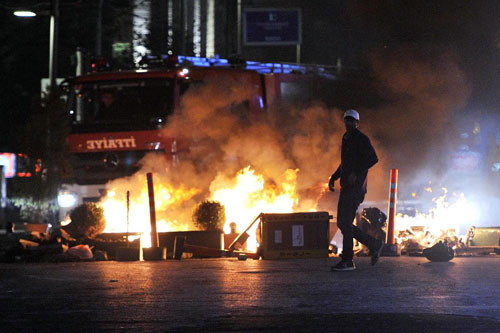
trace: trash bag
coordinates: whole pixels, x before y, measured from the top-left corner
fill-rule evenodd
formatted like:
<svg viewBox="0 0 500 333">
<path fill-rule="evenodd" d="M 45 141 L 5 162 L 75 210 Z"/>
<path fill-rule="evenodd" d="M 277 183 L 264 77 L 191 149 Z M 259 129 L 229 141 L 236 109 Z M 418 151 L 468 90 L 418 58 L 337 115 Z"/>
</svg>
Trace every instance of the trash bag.
<svg viewBox="0 0 500 333">
<path fill-rule="evenodd" d="M 88 245 L 84 245 L 80 244 L 72 247 L 68 249 L 67 253 L 73 255 L 77 256 L 81 259 L 87 260 L 91 260 L 93 257 L 92 251 Z"/>
<path fill-rule="evenodd" d="M 454 258 L 454 252 L 453 248 L 449 246 L 446 242 L 439 241 L 438 243 L 429 248 L 423 250 L 423 253 L 426 258 L 431 261 L 436 261 L 440 262 L 449 261 Z"/>
</svg>

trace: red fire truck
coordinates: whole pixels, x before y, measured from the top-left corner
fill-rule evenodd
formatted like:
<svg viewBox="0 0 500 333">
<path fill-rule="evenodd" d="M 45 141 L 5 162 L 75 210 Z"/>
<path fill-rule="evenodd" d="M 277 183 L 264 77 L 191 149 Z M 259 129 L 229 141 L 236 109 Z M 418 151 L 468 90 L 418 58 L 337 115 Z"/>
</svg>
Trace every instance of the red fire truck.
<svg viewBox="0 0 500 333">
<path fill-rule="evenodd" d="M 72 119 L 72 131 L 68 139 L 71 151 L 71 174 L 59 197 L 59 203 L 63 215 L 75 205 L 87 201 L 97 201 L 105 191 L 105 183 L 113 179 L 130 175 L 138 170 L 138 163 L 146 153 L 154 151 L 164 153 L 169 160 L 175 159 L 180 144 L 174 137 L 164 136 L 160 130 L 168 120 L 169 116 L 179 111 L 181 97 L 191 85 L 201 83 L 208 78 L 222 79 L 226 77 L 258 87 L 254 96 L 244 103 L 249 116 L 257 116 L 265 112 L 268 106 L 276 102 L 307 103 L 313 100 L 321 100 L 328 104 L 336 100 L 336 106 L 342 107 L 340 100 L 347 104 L 351 102 L 338 96 L 350 96 L 343 92 L 334 68 L 290 64 L 262 63 L 246 61 L 240 61 L 236 64 L 224 59 L 208 59 L 180 56 L 159 58 L 143 67 L 131 70 L 98 71 L 77 77 L 69 84 L 68 111 Z"/>
</svg>

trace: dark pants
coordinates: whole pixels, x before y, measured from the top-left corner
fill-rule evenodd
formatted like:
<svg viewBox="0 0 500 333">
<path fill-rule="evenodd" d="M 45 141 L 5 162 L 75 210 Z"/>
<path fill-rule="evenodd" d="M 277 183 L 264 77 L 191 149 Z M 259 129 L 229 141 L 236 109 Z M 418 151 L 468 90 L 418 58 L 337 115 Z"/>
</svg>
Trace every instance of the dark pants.
<svg viewBox="0 0 500 333">
<path fill-rule="evenodd" d="M 352 260 L 354 255 L 353 252 L 353 237 L 360 242 L 369 248 L 371 251 L 376 248 L 378 244 L 376 239 L 362 231 L 357 227 L 352 224 L 355 218 L 357 209 L 364 199 L 364 193 L 358 189 L 348 188 L 342 188 L 340 194 L 338 203 L 337 218 L 337 224 L 343 235 L 343 249 L 342 256 L 343 260 Z"/>
</svg>

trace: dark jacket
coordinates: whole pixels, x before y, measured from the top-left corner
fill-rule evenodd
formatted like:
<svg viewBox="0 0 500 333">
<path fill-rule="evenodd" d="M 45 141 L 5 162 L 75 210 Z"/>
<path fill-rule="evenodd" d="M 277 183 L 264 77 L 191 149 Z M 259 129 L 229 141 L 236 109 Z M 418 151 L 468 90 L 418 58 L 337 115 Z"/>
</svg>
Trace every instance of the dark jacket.
<svg viewBox="0 0 500 333">
<path fill-rule="evenodd" d="M 365 194 L 367 190 L 367 179 L 368 169 L 370 168 L 378 162 L 378 158 L 374 149 L 368 137 L 356 128 L 350 133 L 346 132 L 342 138 L 341 155 L 341 164 L 332 176 L 335 180 L 340 178 L 340 183 L 342 188 L 348 188 L 350 187 L 362 190 Z M 354 185 L 349 185 L 348 180 L 349 175 L 354 172 L 356 176 L 356 181 Z"/>
</svg>

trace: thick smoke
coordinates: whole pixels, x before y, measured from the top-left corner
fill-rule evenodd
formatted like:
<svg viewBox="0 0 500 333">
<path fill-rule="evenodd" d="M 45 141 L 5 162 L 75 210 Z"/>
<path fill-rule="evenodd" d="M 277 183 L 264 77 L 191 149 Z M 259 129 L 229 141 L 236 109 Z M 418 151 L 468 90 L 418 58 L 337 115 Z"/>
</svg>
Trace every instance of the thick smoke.
<svg viewBox="0 0 500 333">
<path fill-rule="evenodd" d="M 299 169 L 297 176 L 297 189 L 300 199 L 297 209 L 314 207 L 316 203 L 325 193 L 325 186 L 331 174 L 339 164 L 340 141 L 344 130 L 341 110 L 315 106 L 303 109 L 282 105 L 274 105 L 257 117 L 249 112 L 246 102 L 255 96 L 254 86 L 228 78 L 222 79 L 206 80 L 203 84 L 191 86 L 182 99 L 181 111 L 170 118 L 162 133 L 165 137 L 175 137 L 178 141 L 177 162 L 170 166 L 160 154 L 148 154 L 143 160 L 141 169 L 135 176 L 111 182 L 108 187 L 133 188 L 143 188 L 147 172 L 154 172 L 155 183 L 168 184 L 175 188 L 182 187 L 186 191 L 191 190 L 191 196 L 185 199 L 182 204 L 169 207 L 163 212 L 158 212 L 158 219 L 175 220 L 183 225 L 190 224 L 192 209 L 201 201 L 209 198 L 214 190 L 215 180 L 232 179 L 238 171 L 250 165 L 257 173 L 262 174 L 267 185 L 279 187 L 287 169 Z M 337 203 L 330 197 L 325 208 L 332 210 Z"/>
<path fill-rule="evenodd" d="M 379 140 L 385 151 L 388 165 L 400 169 L 401 180 L 415 184 L 420 184 L 443 177 L 447 169 L 446 159 L 452 149 L 453 139 L 455 135 L 454 115 L 465 106 L 471 91 L 466 77 L 459 65 L 459 59 L 450 51 L 444 48 L 430 45 L 416 44 L 374 50 L 370 56 L 371 68 L 379 94 L 383 100 L 381 106 L 364 112 L 367 125 L 367 131 Z"/>
<path fill-rule="evenodd" d="M 266 184 L 279 184 L 286 169 L 299 169 L 297 176 L 297 190 L 300 200 L 297 210 L 310 208 L 320 202 L 319 209 L 335 210 L 337 196 L 324 190 L 329 177 L 339 164 L 341 139 L 345 130 L 342 120 L 343 110 L 318 105 L 302 108 L 291 105 L 276 104 L 270 106 L 257 117 L 248 111 L 247 101 L 256 95 L 256 87 L 249 83 L 226 78 L 214 78 L 198 85 L 192 85 L 182 98 L 181 111 L 169 119 L 162 133 L 165 137 L 175 137 L 178 141 L 178 161 L 172 166 L 164 160 L 164 156 L 149 154 L 143 159 L 141 171 L 130 178 L 140 178 L 144 183 L 146 172 L 154 172 L 156 182 L 190 191 L 190 196 L 177 205 L 173 205 L 164 212 L 166 220 L 176 220 L 183 225 L 190 224 L 192 208 L 199 202 L 210 197 L 215 179 L 232 179 L 238 171 L 249 165 L 265 178 Z M 464 104 L 469 93 L 465 77 L 452 54 L 438 49 L 428 48 L 425 52 L 411 47 L 403 47 L 394 51 L 378 50 L 371 54 L 372 68 L 378 91 L 383 100 L 379 107 L 359 110 L 361 115 L 360 129 L 369 135 L 381 161 L 369 172 L 369 190 L 367 201 L 381 201 L 386 199 L 388 188 L 389 167 L 398 167 L 402 176 L 415 177 L 419 175 L 417 171 L 435 163 L 432 159 L 446 148 L 442 133 L 448 129 L 451 113 Z M 109 187 L 114 186 L 129 179 L 112 182 Z"/>
<path fill-rule="evenodd" d="M 251 85 L 229 79 L 214 81 L 208 81 L 204 84 L 188 91 L 183 98 L 183 111 L 171 119 L 165 129 L 164 133 L 192 143 L 190 153 L 180 157 L 180 163 L 173 172 L 189 186 L 207 189 L 217 174 L 222 173 L 231 178 L 239 170 L 250 165 L 259 173 L 264 175 L 267 183 L 277 183 L 287 169 L 299 169 L 297 188 L 299 192 L 309 196 L 311 189 L 319 193 L 339 161 L 340 138 L 344 130 L 340 110 L 331 110 L 318 106 L 305 109 L 299 109 L 292 106 L 276 105 L 272 106 L 260 117 L 242 114 L 239 105 L 248 100 L 255 94 Z M 197 179 L 196 184 L 189 184 L 192 179 Z"/>
</svg>

